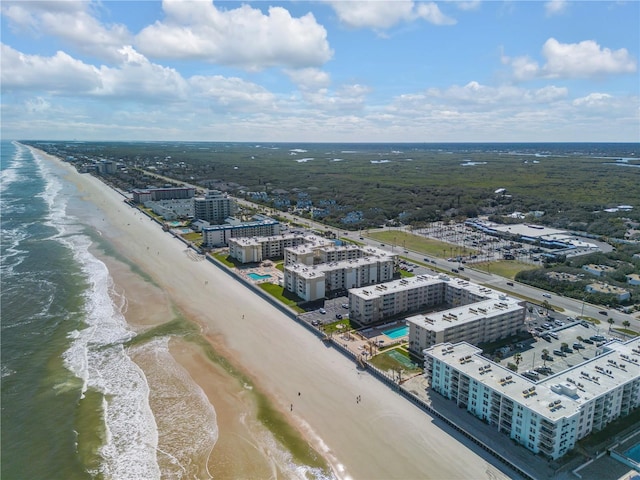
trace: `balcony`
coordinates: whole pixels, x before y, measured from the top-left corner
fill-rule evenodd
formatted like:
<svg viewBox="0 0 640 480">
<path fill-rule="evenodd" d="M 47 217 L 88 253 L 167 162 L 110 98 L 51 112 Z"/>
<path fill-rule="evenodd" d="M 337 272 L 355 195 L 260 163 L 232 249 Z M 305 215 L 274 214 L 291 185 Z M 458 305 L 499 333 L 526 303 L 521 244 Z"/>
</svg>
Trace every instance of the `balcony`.
<svg viewBox="0 0 640 480">
<path fill-rule="evenodd" d="M 551 456 L 554 450 L 554 445 L 550 443 L 543 441 L 542 441 L 538 443 L 538 445 L 539 449 L 544 453 Z"/>
</svg>

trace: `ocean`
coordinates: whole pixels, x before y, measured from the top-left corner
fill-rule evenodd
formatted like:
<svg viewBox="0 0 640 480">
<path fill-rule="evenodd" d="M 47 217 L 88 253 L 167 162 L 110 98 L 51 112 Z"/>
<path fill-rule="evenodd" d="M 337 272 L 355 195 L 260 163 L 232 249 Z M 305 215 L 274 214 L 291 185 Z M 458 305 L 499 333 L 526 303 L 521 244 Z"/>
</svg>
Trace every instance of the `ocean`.
<svg viewBox="0 0 640 480">
<path fill-rule="evenodd" d="M 133 335 L 126 325 L 119 299 L 105 264 L 89 252 L 93 233 L 72 211 L 80 211 L 78 195 L 71 184 L 64 181 L 55 166 L 33 155 L 24 145 L 3 141 L 1 153 L 1 198 L 2 224 L 1 232 L 2 378 L 2 478 L 9 479 L 161 478 L 155 451 L 159 434 L 149 406 L 147 381 L 141 370 L 128 356 L 122 343 Z"/>
<path fill-rule="evenodd" d="M 63 168 L 17 142 L 2 141 L 0 164 L 0 207 L 2 218 L 0 233 L 1 385 L 2 459 L 0 477 L 6 480 L 57 480 L 94 479 L 141 480 L 168 479 L 177 480 L 214 478 L 209 472 L 261 472 L 276 468 L 286 478 L 327 478 L 322 470 L 293 463 L 291 453 L 274 441 L 273 436 L 246 411 L 238 413 L 250 456 L 243 450 L 236 459 L 223 444 L 217 456 L 213 450 L 218 440 L 218 418 L 208 397 L 170 353 L 168 334 L 127 344 L 136 334 L 124 317 L 131 305 L 121 286 L 116 286 L 109 270 L 112 261 L 133 269 L 100 232 L 103 227 L 96 206 L 86 201 Z M 230 394 L 219 389 L 245 390 L 243 383 L 228 388 L 228 379 L 212 386 L 221 397 Z M 137 289 L 156 288 L 137 270 Z M 176 320 L 171 313 L 165 321 Z M 234 432 L 224 438 L 234 439 Z"/>
</svg>

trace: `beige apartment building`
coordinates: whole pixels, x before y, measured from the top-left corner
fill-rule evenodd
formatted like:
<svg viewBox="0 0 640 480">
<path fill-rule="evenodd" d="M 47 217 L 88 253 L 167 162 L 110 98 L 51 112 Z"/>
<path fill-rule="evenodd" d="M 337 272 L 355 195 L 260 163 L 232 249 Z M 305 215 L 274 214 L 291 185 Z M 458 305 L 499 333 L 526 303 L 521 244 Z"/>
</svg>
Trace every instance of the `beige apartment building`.
<svg viewBox="0 0 640 480">
<path fill-rule="evenodd" d="M 285 256 L 285 250 L 302 245 L 319 246 L 333 244 L 332 241 L 315 235 L 294 233 L 283 233 L 279 235 L 243 237 L 230 238 L 228 241 L 229 251 L 229 255 L 241 263 L 245 263 L 260 262 L 266 259 L 279 258 L 285 257 L 285 264 L 288 260 Z"/>
</svg>

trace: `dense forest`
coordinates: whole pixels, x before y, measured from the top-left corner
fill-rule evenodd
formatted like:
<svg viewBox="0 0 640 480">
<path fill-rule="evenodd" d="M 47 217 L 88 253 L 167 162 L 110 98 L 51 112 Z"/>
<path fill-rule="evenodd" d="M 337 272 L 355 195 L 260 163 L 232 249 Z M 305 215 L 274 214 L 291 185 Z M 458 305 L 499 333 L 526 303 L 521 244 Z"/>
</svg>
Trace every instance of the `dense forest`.
<svg viewBox="0 0 640 480">
<path fill-rule="evenodd" d="M 595 235 L 622 238 L 630 222 L 640 222 L 640 149 L 638 144 L 356 144 L 286 144 L 198 143 L 24 142 L 49 151 L 77 164 L 103 160 L 116 161 L 119 167 L 107 180 L 125 189 L 160 186 L 162 182 L 146 173 L 151 172 L 201 187 L 220 190 L 281 210 L 297 209 L 299 214 L 311 216 L 327 224 L 352 229 L 399 223 L 417 226 L 436 220 L 491 215 L 494 220 L 505 221 L 504 214 L 537 212 L 526 220 L 552 226 L 589 232 Z M 605 212 L 620 205 L 633 206 L 630 211 Z"/>
</svg>

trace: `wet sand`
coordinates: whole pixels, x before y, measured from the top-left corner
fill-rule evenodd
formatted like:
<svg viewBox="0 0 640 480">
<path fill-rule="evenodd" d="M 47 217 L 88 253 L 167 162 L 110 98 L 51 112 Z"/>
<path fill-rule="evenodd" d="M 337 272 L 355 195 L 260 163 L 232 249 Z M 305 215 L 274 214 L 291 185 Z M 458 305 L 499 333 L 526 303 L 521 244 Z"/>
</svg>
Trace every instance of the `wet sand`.
<svg viewBox="0 0 640 480">
<path fill-rule="evenodd" d="M 115 282 L 129 300 L 126 318 L 137 329 L 169 319 L 172 306 L 198 325 L 206 339 L 257 386 L 330 464 L 339 478 L 370 479 L 489 479 L 510 478 L 492 458 L 470 449 L 467 442 L 452 436 L 436 421 L 372 377 L 359 371 L 354 363 L 321 342 L 317 338 L 208 261 L 196 261 L 185 253 L 185 245 L 161 230 L 158 225 L 124 203 L 121 196 L 92 176 L 77 174 L 73 168 L 65 164 L 69 177 L 85 194 L 95 225 L 116 247 L 119 253 L 146 273 L 158 289 L 150 294 L 137 275 L 115 267 L 112 260 L 109 266 Z M 277 478 L 293 476 L 277 473 L 278 461 L 269 462 L 270 452 L 250 440 L 256 436 L 255 406 L 234 379 L 211 363 L 197 344 L 173 340 L 170 345 L 171 355 L 203 390 L 216 410 L 219 438 L 206 464 L 210 473 L 219 468 L 218 478 Z M 246 463 L 250 471 L 241 470 Z"/>
</svg>

